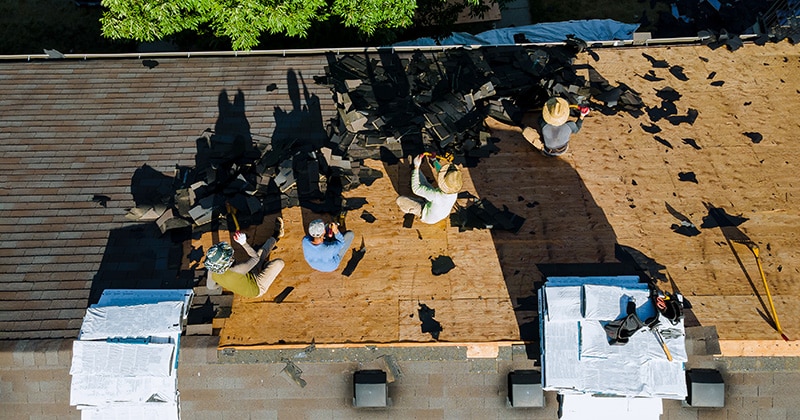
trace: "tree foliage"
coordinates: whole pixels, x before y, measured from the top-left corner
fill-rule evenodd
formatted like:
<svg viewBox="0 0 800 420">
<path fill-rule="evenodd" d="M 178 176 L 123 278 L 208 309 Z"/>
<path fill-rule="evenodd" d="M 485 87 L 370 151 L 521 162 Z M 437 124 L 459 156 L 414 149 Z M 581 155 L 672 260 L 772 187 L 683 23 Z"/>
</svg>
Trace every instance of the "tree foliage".
<svg viewBox="0 0 800 420">
<path fill-rule="evenodd" d="M 259 45 L 259 37 L 264 33 L 285 35 L 305 39 L 312 24 L 329 20 L 337 20 L 346 27 L 355 28 L 364 36 L 369 37 L 380 31 L 408 28 L 414 24 L 415 19 L 429 23 L 454 18 L 464 7 L 471 7 L 473 11 L 484 7 L 480 0 L 458 0 L 455 7 L 446 0 L 102 0 L 102 4 L 106 9 L 101 20 L 103 36 L 114 39 L 128 39 L 143 42 L 160 40 L 183 31 L 201 32 L 210 30 L 217 37 L 229 38 L 234 50 L 248 50 Z"/>
</svg>

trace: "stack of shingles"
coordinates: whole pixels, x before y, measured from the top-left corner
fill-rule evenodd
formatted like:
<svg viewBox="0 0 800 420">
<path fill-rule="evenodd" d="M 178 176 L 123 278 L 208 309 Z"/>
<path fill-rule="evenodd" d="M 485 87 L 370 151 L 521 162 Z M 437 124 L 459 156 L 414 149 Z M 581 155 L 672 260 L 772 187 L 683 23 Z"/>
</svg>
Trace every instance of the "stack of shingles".
<svg viewBox="0 0 800 420">
<path fill-rule="evenodd" d="M 371 60 L 358 56 L 345 56 L 327 67 L 327 81 L 336 96 L 340 119 L 330 140 L 336 147 L 336 153 L 356 159 L 373 158 L 380 159 L 388 150 L 396 157 L 425 150 L 438 151 L 464 151 L 465 140 L 481 138 L 479 126 L 486 114 L 478 101 L 495 95 L 490 71 L 479 52 L 453 51 L 434 55 L 430 57 L 418 52 L 409 58 L 401 58 L 396 55 L 383 56 L 381 60 Z M 472 147 L 481 146 L 473 142 Z"/>
<path fill-rule="evenodd" d="M 337 154 L 355 159 L 380 158 L 387 149 L 397 157 L 425 150 L 452 154 L 458 158 L 487 157 L 485 151 L 492 148 L 490 140 L 482 125 L 485 117 L 489 116 L 514 124 L 520 124 L 523 111 L 540 107 L 549 96 L 563 96 L 574 104 L 589 102 L 592 94 L 600 95 L 604 110 L 612 113 L 618 110 L 641 114 L 642 103 L 638 94 L 623 84 L 612 86 L 595 72 L 591 82 L 578 75 L 572 65 L 579 46 L 577 45 L 529 48 L 519 47 L 497 47 L 474 50 L 460 49 L 428 54 L 416 52 L 409 58 L 401 58 L 393 54 L 385 54 L 372 61 L 362 56 L 345 55 L 326 68 L 326 82 L 333 90 L 339 111 L 339 121 L 334 122 L 329 130 Z"/>
</svg>

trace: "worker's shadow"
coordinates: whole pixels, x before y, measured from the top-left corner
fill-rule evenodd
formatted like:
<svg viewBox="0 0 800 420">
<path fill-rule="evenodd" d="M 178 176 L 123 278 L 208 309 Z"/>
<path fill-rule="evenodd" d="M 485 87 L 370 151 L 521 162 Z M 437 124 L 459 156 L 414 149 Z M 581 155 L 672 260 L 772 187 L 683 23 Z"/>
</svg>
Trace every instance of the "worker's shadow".
<svg viewBox="0 0 800 420">
<path fill-rule="evenodd" d="M 274 109 L 275 128 L 272 135 L 270 145 L 271 150 L 266 156 L 278 165 L 277 185 L 283 194 L 284 207 L 301 206 L 303 215 L 303 225 L 325 213 L 334 214 L 346 207 L 342 195 L 343 190 L 341 178 L 331 176 L 331 171 L 320 150 L 327 144 L 328 135 L 324 127 L 319 97 L 309 91 L 302 73 L 289 69 L 287 73 L 287 93 L 292 107 L 288 110 L 276 105 Z"/>
<path fill-rule="evenodd" d="M 281 193 L 273 182 L 263 182 L 266 168 L 262 165 L 262 151 L 254 140 L 246 111 L 245 95 L 241 89 L 231 98 L 224 88 L 218 95 L 218 115 L 213 131 L 207 131 L 197 141 L 197 153 L 195 159 L 195 168 L 186 168 L 187 178 L 180 187 L 185 188 L 197 181 L 203 181 L 209 184 L 210 190 L 199 189 L 195 192 L 213 198 L 213 213 L 209 223 L 193 228 L 195 239 L 203 232 L 211 231 L 213 243 L 228 239 L 223 232 L 246 231 L 254 247 L 262 244 L 275 233 L 277 219 L 282 209 Z M 186 256 L 194 269 L 197 265 L 204 249 L 194 249 Z"/>
<path fill-rule="evenodd" d="M 492 238 L 510 299 L 513 305 L 521 339 L 526 342 L 529 358 L 540 359 L 537 293 L 546 278 L 537 267 L 544 265 L 566 268 L 589 263 L 593 264 L 616 263 L 615 252 L 616 235 L 603 211 L 597 204 L 578 173 L 565 158 L 546 157 L 524 140 L 518 129 L 509 125 L 493 121 L 490 125 L 492 133 L 497 139 L 498 153 L 468 169 L 477 197 L 490 200 L 498 209 L 506 205 L 510 212 L 526 220 L 516 233 L 506 230 L 492 229 Z"/>
<path fill-rule="evenodd" d="M 271 138 L 271 146 L 273 151 L 279 153 L 279 160 L 289 159 L 299 153 L 308 153 L 316 151 L 322 147 L 327 137 L 323 124 L 320 103 L 320 99 L 314 94 L 310 93 L 302 74 L 289 69 L 286 76 L 287 90 L 292 109 L 285 109 L 280 106 L 275 106 L 273 115 L 275 120 L 275 126 Z"/>
<path fill-rule="evenodd" d="M 206 129 L 196 141 L 197 148 L 195 158 L 195 178 L 202 179 L 207 182 L 216 182 L 222 184 L 229 182 L 225 177 L 230 175 L 235 177 L 231 168 L 251 165 L 257 160 L 260 154 L 258 150 L 254 145 L 250 129 L 250 125 L 245 112 L 245 97 L 242 91 L 238 90 L 231 102 L 227 90 L 223 89 L 218 96 L 218 116 L 213 129 Z M 214 171 L 214 179 L 208 179 L 208 171 Z"/>
</svg>

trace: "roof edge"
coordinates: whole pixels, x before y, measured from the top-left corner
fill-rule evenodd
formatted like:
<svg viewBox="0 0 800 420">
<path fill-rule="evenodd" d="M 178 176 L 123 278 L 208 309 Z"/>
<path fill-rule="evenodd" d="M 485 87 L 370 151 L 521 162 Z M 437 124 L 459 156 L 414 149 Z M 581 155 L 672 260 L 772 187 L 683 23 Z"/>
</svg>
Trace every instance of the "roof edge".
<svg viewBox="0 0 800 420">
<path fill-rule="evenodd" d="M 441 51 L 460 48 L 475 49 L 508 45 L 454 45 L 432 46 L 400 46 L 300 49 L 261 50 L 243 51 L 210 51 L 176 52 L 120 53 L 77 53 L 58 54 L 58 59 L 46 53 L 34 54 L 0 55 L 0 61 L 75 60 L 132 58 L 136 59 L 159 58 L 226 57 L 280 56 L 313 55 L 331 53 L 337 54 L 360 53 L 375 53 L 383 51 L 400 52 L 423 51 Z M 591 48 L 669 46 L 700 43 L 708 39 L 708 36 L 696 37 L 662 38 L 653 38 L 641 40 L 586 41 Z M 565 45 L 564 41 L 553 43 L 541 43 L 507 44 L 518 46 L 542 46 Z M 741 35 L 742 42 L 755 39 L 758 35 Z"/>
</svg>

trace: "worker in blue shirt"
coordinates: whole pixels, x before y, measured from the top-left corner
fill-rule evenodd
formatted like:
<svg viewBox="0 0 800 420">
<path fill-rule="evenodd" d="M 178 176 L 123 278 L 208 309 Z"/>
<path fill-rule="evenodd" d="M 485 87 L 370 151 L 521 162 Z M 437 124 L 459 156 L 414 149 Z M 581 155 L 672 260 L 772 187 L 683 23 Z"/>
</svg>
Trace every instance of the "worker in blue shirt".
<svg viewBox="0 0 800 420">
<path fill-rule="evenodd" d="M 323 272 L 331 272 L 337 269 L 354 239 L 354 232 L 348 231 L 343 234 L 339 231 L 338 223 L 331 223 L 327 225 L 320 219 L 316 219 L 309 224 L 308 233 L 302 240 L 303 253 L 306 261 L 313 269 Z"/>
</svg>

